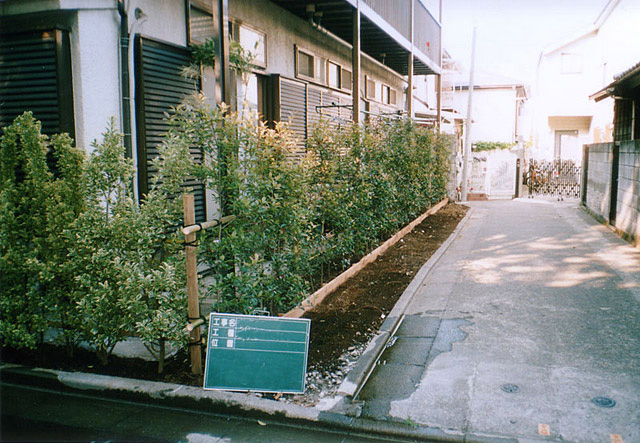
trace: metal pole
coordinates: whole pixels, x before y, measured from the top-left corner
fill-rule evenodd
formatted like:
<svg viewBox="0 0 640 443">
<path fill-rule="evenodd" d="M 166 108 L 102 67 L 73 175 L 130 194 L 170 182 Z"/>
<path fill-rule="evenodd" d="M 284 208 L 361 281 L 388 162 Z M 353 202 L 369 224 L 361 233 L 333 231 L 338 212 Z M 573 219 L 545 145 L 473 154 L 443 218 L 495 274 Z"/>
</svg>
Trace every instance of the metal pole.
<svg viewBox="0 0 640 443">
<path fill-rule="evenodd" d="M 438 56 L 439 56 L 439 63 L 441 70 L 441 74 L 437 75 L 437 124 L 437 132 L 440 133 L 441 131 L 442 117 L 442 0 L 440 0 L 439 5 L 439 12 L 440 34 L 440 48 Z"/>
<path fill-rule="evenodd" d="M 356 7 L 353 13 L 353 34 L 352 57 L 352 97 L 353 101 L 352 114 L 353 123 L 357 124 L 360 123 L 360 98 L 361 100 L 360 85 L 361 59 L 361 41 L 360 30 L 361 24 L 359 0 L 356 0 Z"/>
<path fill-rule="evenodd" d="M 408 64 L 408 89 L 407 98 L 408 102 L 407 107 L 407 112 L 409 119 L 413 119 L 414 115 L 413 114 L 413 88 L 414 52 L 414 8 L 415 4 L 413 0 L 411 0 L 410 19 L 410 27 L 411 45 L 411 49 L 409 53 Z"/>
<path fill-rule="evenodd" d="M 474 87 L 475 52 L 476 50 L 476 27 L 473 28 L 471 62 L 468 93 L 468 100 L 467 113 L 465 127 L 465 140 L 463 161 L 462 182 L 462 193 L 461 197 L 462 201 L 467 201 L 468 195 L 468 188 L 469 164 L 471 152 L 470 135 L 472 116 L 472 99 Z"/>
<path fill-rule="evenodd" d="M 185 235 L 185 252 L 186 258 L 188 315 L 191 322 L 200 318 L 198 291 L 196 248 L 194 244 L 196 237 L 195 232 Z M 200 327 L 194 327 L 190 332 L 190 350 L 191 368 L 192 374 L 201 375 L 202 371 L 201 334 Z M 195 225 L 194 195 L 190 194 L 184 194 L 183 197 L 184 222 L 185 226 Z"/>
<path fill-rule="evenodd" d="M 217 45 L 216 46 L 215 76 L 216 78 L 216 101 L 218 105 L 225 103 L 233 112 L 236 108 L 233 98 L 232 79 L 229 61 L 229 12 L 229 4 L 228 0 L 216 0 L 212 2 L 213 10 L 213 22 Z"/>
</svg>

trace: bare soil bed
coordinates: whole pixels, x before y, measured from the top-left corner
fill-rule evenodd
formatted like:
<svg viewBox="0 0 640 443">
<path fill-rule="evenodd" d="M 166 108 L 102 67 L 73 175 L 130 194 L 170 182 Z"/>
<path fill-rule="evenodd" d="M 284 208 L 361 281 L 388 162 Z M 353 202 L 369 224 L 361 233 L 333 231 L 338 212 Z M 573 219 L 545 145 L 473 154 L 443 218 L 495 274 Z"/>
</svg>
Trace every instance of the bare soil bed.
<svg viewBox="0 0 640 443">
<path fill-rule="evenodd" d="M 327 385 L 337 385 L 347 369 L 356 357 L 384 320 L 420 268 L 452 233 L 467 211 L 465 206 L 449 204 L 435 214 L 428 217 L 374 262 L 368 265 L 336 291 L 328 296 L 321 305 L 304 316 L 312 320 L 311 335 L 309 350 L 310 389 L 317 391 L 326 390 Z M 40 349 L 29 351 L 4 348 L 0 350 L 0 362 L 13 363 L 71 371 L 87 372 L 192 385 L 202 385 L 202 378 L 190 375 L 188 355 L 185 351 L 167 361 L 163 375 L 157 373 L 157 363 L 136 359 L 128 359 L 112 356 L 108 365 L 101 365 L 92 352 L 77 350 L 72 358 L 62 349 L 47 344 Z"/>
</svg>

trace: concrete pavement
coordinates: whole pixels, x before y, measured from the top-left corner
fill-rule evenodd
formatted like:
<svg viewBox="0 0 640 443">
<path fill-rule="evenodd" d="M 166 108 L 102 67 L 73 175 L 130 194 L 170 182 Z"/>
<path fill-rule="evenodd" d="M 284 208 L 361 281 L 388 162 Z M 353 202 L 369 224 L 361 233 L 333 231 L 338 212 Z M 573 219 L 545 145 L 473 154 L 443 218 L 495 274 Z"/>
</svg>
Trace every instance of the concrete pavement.
<svg viewBox="0 0 640 443">
<path fill-rule="evenodd" d="M 433 427 L 449 433 L 512 437 L 521 442 L 550 441 L 597 442 L 640 442 L 640 252 L 585 214 L 576 201 L 557 202 L 550 199 L 519 199 L 511 201 L 471 202 L 472 214 L 460 233 L 420 285 L 406 311 L 404 319 L 358 397 L 363 417 Z"/>
</svg>

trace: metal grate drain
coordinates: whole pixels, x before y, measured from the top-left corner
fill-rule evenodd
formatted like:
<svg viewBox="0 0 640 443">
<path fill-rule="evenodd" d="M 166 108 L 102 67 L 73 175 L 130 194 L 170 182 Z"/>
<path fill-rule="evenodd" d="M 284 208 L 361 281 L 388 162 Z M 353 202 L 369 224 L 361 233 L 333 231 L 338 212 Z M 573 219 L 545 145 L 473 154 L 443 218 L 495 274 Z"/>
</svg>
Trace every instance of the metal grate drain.
<svg viewBox="0 0 640 443">
<path fill-rule="evenodd" d="M 520 389 L 517 385 L 513 384 L 505 384 L 501 386 L 501 388 L 502 390 L 507 393 L 517 393 L 521 390 Z"/>
<path fill-rule="evenodd" d="M 612 399 L 607 397 L 596 397 L 591 399 L 591 402 L 600 407 L 607 408 L 613 408 L 616 404 L 615 400 Z"/>
</svg>

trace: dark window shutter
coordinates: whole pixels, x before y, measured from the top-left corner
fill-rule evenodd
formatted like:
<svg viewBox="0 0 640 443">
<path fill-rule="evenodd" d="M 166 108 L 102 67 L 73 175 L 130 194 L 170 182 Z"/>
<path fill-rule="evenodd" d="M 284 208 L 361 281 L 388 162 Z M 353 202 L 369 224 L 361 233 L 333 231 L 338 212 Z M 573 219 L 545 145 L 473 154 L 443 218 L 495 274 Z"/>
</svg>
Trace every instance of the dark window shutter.
<svg viewBox="0 0 640 443">
<path fill-rule="evenodd" d="M 315 127 L 319 122 L 321 117 L 321 113 L 323 112 L 322 108 L 317 108 L 322 105 L 322 93 L 320 90 L 310 87 L 309 86 L 307 95 L 308 107 L 307 113 L 308 117 L 308 135 L 311 136 L 312 132 Z"/>
<path fill-rule="evenodd" d="M 43 133 L 50 135 L 66 131 L 71 137 L 75 137 L 74 123 L 72 81 L 69 37 L 67 31 L 57 30 L 0 35 L 0 127 L 8 126 L 19 115 L 26 111 L 32 111 L 36 119 L 41 120 Z"/>
<path fill-rule="evenodd" d="M 170 127 L 165 116 L 171 112 L 171 108 L 179 105 L 183 99 L 197 91 L 198 87 L 195 81 L 184 77 L 181 73 L 183 67 L 191 62 L 191 52 L 185 48 L 137 36 L 136 41 L 136 102 L 137 142 L 139 177 L 139 190 L 141 198 L 149 192 L 152 177 L 157 171 L 153 169 L 152 162 L 158 155 L 158 148 Z M 205 193 L 204 185 L 192 178 L 185 184 L 193 189 L 197 222 L 206 220 Z M 196 162 L 201 162 L 203 158 L 201 147 L 191 147 L 191 154 Z"/>
<path fill-rule="evenodd" d="M 305 142 L 307 135 L 307 88 L 306 84 L 281 78 L 280 81 L 280 119 L 284 122 L 289 122 L 289 127 L 298 140 L 296 157 L 300 157 L 304 155 L 305 151 Z"/>
</svg>

